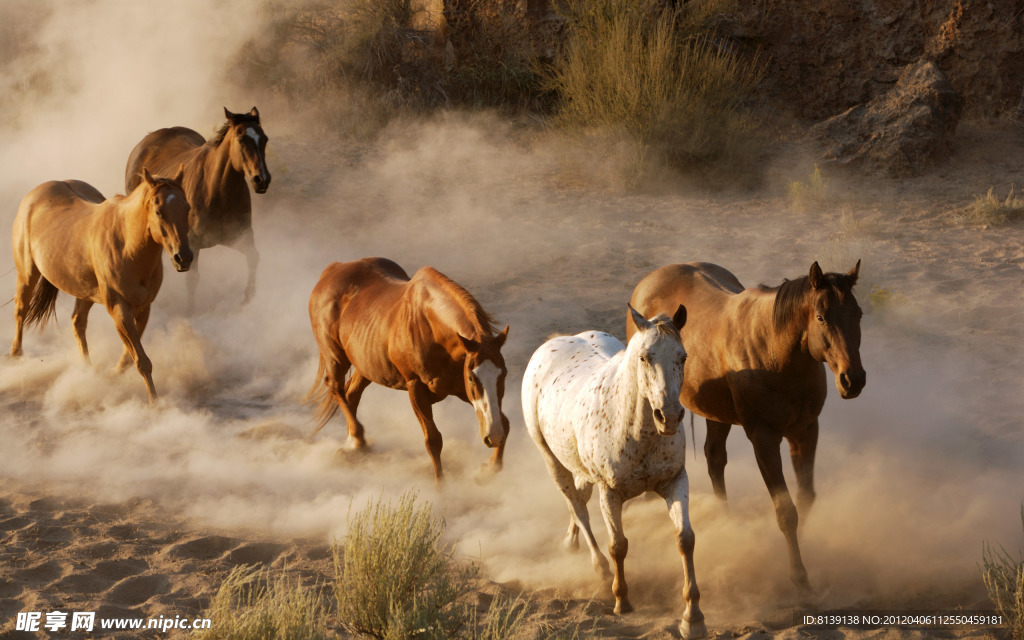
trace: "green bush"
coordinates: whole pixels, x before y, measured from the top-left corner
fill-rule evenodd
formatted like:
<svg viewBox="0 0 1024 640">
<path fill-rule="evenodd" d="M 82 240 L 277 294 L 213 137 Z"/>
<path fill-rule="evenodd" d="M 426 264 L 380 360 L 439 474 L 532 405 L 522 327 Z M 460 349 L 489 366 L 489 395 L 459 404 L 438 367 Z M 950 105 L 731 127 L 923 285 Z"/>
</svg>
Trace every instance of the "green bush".
<svg viewBox="0 0 1024 640">
<path fill-rule="evenodd" d="M 319 591 L 314 588 L 304 588 L 297 582 L 290 582 L 283 573 L 278 579 L 272 580 L 268 572 L 257 567 L 239 566 L 232 570 L 216 593 L 206 614 L 211 621 L 211 628 L 198 634 L 204 640 L 320 640 L 337 637 L 326 628 L 328 613 Z"/>
<path fill-rule="evenodd" d="M 1004 618 L 1014 640 L 1024 640 L 1024 553 L 1015 560 L 1002 546 L 997 550 L 987 543 L 983 546 L 982 577 L 990 598 L 997 610 Z M 1021 521 L 1024 528 L 1024 503 L 1021 507 Z"/>
<path fill-rule="evenodd" d="M 457 600 L 469 591 L 478 567 L 461 565 L 454 558 L 454 546 L 441 544 L 440 539 L 445 527 L 443 519 L 433 517 L 429 505 L 417 506 L 415 493 L 406 493 L 394 506 L 379 499 L 350 518 L 343 549 L 335 544 L 335 591 L 339 616 L 344 626 L 350 630 L 386 640 L 431 639 L 443 640 L 454 637 L 468 620 L 467 608 Z"/>
<path fill-rule="evenodd" d="M 679 168 L 700 169 L 712 164 L 745 165 L 756 149 L 751 143 L 756 125 L 743 109 L 761 75 L 761 65 L 738 54 L 730 41 L 718 34 L 718 18 L 730 8 L 729 0 L 695 0 L 674 11 L 653 9 L 652 4 L 633 0 L 570 0 L 567 4 L 568 35 L 563 51 L 551 68 L 547 84 L 559 97 L 558 122 L 571 129 L 625 133 L 636 142 L 637 173 L 641 175 L 652 160 L 661 159 Z"/>
</svg>

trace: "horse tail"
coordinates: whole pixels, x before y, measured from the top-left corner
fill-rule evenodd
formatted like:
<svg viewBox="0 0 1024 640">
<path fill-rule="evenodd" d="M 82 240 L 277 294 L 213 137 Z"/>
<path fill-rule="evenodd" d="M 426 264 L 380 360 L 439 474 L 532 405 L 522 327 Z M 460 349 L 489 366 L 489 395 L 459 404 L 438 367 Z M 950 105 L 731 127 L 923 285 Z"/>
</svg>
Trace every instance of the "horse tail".
<svg viewBox="0 0 1024 640">
<path fill-rule="evenodd" d="M 339 408 L 331 391 L 326 374 L 328 365 L 322 353 L 319 358 L 317 374 L 312 386 L 304 399 L 304 404 L 318 405 L 315 411 L 316 425 L 309 437 L 315 436 L 336 414 Z"/>
<path fill-rule="evenodd" d="M 40 277 L 34 291 L 26 312 L 25 321 L 26 327 L 38 323 L 41 329 L 50 319 L 55 317 L 55 307 L 59 289 L 44 277 Z"/>
</svg>

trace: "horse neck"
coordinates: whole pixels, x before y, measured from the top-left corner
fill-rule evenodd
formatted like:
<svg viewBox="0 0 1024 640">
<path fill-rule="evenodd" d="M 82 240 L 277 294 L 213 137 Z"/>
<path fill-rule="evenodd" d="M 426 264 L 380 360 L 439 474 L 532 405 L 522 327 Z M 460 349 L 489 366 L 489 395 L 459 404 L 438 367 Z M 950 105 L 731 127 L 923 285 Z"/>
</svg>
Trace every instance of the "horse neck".
<svg viewBox="0 0 1024 640">
<path fill-rule="evenodd" d="M 763 295 L 756 301 L 758 324 L 764 328 L 768 357 L 767 366 L 777 370 L 783 370 L 798 366 L 804 366 L 817 363 L 809 353 L 806 337 L 806 320 L 808 314 L 806 298 L 798 314 L 778 326 L 774 318 L 774 309 L 778 291 L 773 295 Z"/>
<path fill-rule="evenodd" d="M 217 146 L 206 145 L 203 149 L 203 156 L 202 160 L 204 189 L 208 199 L 212 199 L 221 192 L 241 189 L 247 191 L 244 172 L 234 167 L 231 161 L 231 141 L 226 135 Z"/>
<path fill-rule="evenodd" d="M 135 188 L 131 194 L 113 201 L 115 233 L 119 232 L 124 240 L 124 253 L 128 256 L 138 256 L 155 252 L 158 256 L 161 248 L 153 238 L 149 230 L 148 212 L 146 195 L 147 187 Z"/>
<path fill-rule="evenodd" d="M 435 331 L 443 328 L 467 338 L 477 341 L 482 341 L 491 336 L 489 328 L 482 323 L 475 309 L 466 301 L 469 295 L 455 289 L 456 285 L 434 277 L 422 284 L 430 288 L 431 312 L 437 320 L 438 327 Z M 456 339 L 453 334 L 451 338 Z"/>
<path fill-rule="evenodd" d="M 612 430 L 622 430 L 621 437 L 640 440 L 647 430 L 654 434 L 653 421 L 647 420 L 651 413 L 647 409 L 647 400 L 640 393 L 638 386 L 639 377 L 636 352 L 641 341 L 633 338 L 624 350 L 615 355 L 606 365 L 612 369 L 606 394 L 605 402 L 614 406 Z"/>
</svg>

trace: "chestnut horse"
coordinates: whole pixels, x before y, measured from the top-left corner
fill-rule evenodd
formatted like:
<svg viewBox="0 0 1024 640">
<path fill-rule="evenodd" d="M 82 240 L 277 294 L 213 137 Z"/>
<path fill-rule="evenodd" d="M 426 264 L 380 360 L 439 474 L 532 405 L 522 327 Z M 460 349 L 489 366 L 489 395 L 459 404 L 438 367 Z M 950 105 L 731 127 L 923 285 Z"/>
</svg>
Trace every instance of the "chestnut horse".
<svg viewBox="0 0 1024 640">
<path fill-rule="evenodd" d="M 778 524 L 787 541 L 793 582 L 803 596 L 812 593 L 797 540 L 798 511 L 790 496 L 783 473 L 780 451 L 781 438 L 787 438 L 798 487 L 797 502 L 805 516 L 814 501 L 813 468 L 819 428 L 818 418 L 826 397 L 827 386 L 824 362 L 830 366 L 841 398 L 857 398 L 867 381 L 859 354 L 861 310 L 852 292 L 859 273 L 860 262 L 847 274 L 823 273 L 816 261 L 807 275 L 777 286 L 745 289 L 731 272 L 707 262 L 663 266 L 643 278 L 634 290 L 631 303 L 645 316 L 668 312 L 684 303 L 690 318 L 680 334 L 689 357 L 680 396 L 681 404 L 707 419 L 706 459 L 715 494 L 725 501 L 726 439 L 733 424 L 741 425 L 752 444 L 762 476 L 774 503 Z M 627 318 L 627 335 L 636 331 L 631 318 Z"/>
<path fill-rule="evenodd" d="M 347 420 L 349 448 L 360 449 L 366 446 L 363 426 L 355 416 L 362 393 L 371 382 L 390 388 L 406 390 L 424 432 L 427 451 L 432 459 L 436 481 L 444 479 L 441 462 L 442 437 L 432 417 L 432 405 L 451 395 L 473 405 L 484 445 L 495 449 L 489 467 L 494 471 L 500 470 L 509 423 L 501 408 L 507 369 L 500 350 L 508 335 L 508 327 L 496 335 L 492 319 L 465 289 L 431 267 L 423 267 L 410 278 L 398 264 L 383 258 L 369 258 L 345 263 L 333 263 L 324 270 L 311 295 L 308 307 L 313 331 L 319 350 L 318 376 L 307 399 L 319 398 L 318 423 L 311 436 L 318 432 L 340 408 Z"/>
<path fill-rule="evenodd" d="M 144 137 L 131 152 L 126 168 L 125 183 L 128 193 L 138 185 L 144 168 L 154 173 L 168 174 L 183 163 L 185 175 L 182 184 L 192 209 L 189 220 L 189 242 L 194 252 L 195 262 L 186 280 L 189 312 L 194 310 L 195 291 L 199 280 L 198 258 L 200 250 L 218 245 L 229 245 L 245 254 L 248 266 L 248 280 L 242 304 L 248 303 L 254 295 L 259 254 L 255 247 L 252 225 L 251 198 L 245 181 L 248 177 L 256 194 L 265 194 L 271 179 L 265 160 L 265 149 L 268 139 L 261 126 L 258 110 L 254 106 L 248 114 L 236 114 L 224 109 L 227 121 L 208 142 L 196 131 L 183 127 L 174 127 L 157 130 Z"/>
<path fill-rule="evenodd" d="M 54 314 L 58 289 L 76 297 L 72 322 L 82 356 L 90 360 L 85 333 L 89 311 L 94 303 L 103 304 L 112 318 L 125 347 L 116 369 L 122 372 L 133 361 L 146 383 L 150 403 L 157 397 L 152 378 L 152 364 L 140 343 L 150 315 L 150 307 L 161 286 L 163 275 L 161 249 L 166 250 L 178 272 L 187 271 L 193 259 L 187 238 L 189 205 L 181 186 L 181 170 L 173 179 L 155 178 L 145 169 L 142 182 L 127 196 L 116 196 L 106 201 L 96 189 L 82 181 L 50 181 L 35 188 L 22 200 L 13 227 L 13 252 L 18 274 L 15 299 L 16 329 L 10 356 L 22 356 L 23 327 L 45 322 Z"/>
</svg>

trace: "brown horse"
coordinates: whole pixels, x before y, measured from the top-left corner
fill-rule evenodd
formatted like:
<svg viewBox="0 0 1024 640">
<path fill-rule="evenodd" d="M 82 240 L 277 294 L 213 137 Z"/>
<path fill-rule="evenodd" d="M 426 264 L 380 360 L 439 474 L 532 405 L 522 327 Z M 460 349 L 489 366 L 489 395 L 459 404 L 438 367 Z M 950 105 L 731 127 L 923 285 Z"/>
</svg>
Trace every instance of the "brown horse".
<svg viewBox="0 0 1024 640">
<path fill-rule="evenodd" d="M 310 297 L 309 310 L 313 332 L 320 352 L 317 379 L 307 398 L 320 400 L 316 434 L 340 408 L 347 420 L 349 448 L 365 448 L 364 428 L 355 416 L 362 393 L 370 383 L 407 391 L 414 411 L 421 424 L 437 481 L 444 479 L 440 457 L 443 442 L 432 416 L 432 405 L 451 395 L 473 405 L 484 444 L 495 449 L 489 467 L 494 471 L 500 470 L 509 423 L 501 408 L 507 370 L 500 350 L 506 339 L 509 327 L 496 334 L 492 319 L 465 289 L 431 267 L 423 267 L 411 279 L 399 265 L 384 258 L 368 258 L 351 262 L 330 264 L 323 272 Z"/>
<path fill-rule="evenodd" d="M 193 257 L 187 238 L 189 205 L 181 186 L 182 171 L 172 179 L 156 178 L 144 169 L 142 183 L 127 196 L 116 196 L 106 201 L 95 188 L 81 181 L 50 181 L 35 188 L 22 200 L 13 227 L 13 253 L 18 273 L 15 300 L 16 330 L 10 356 L 21 356 L 24 325 L 44 323 L 54 314 L 58 289 L 77 298 L 71 319 L 82 356 L 88 361 L 89 355 L 85 334 L 89 311 L 94 303 L 103 304 L 112 317 L 125 348 L 116 368 L 121 372 L 133 361 L 146 383 L 150 402 L 157 398 L 152 378 L 152 365 L 140 342 L 149 318 L 150 307 L 163 281 L 161 249 L 166 250 L 178 272 L 189 270 Z"/>
<path fill-rule="evenodd" d="M 250 194 L 245 181 L 248 177 L 256 194 L 265 193 L 272 179 L 265 162 L 265 149 L 268 139 L 261 127 L 258 109 L 254 108 L 247 114 L 236 114 L 224 109 L 227 121 L 209 142 L 198 133 L 185 127 L 174 127 L 157 130 L 144 137 L 132 151 L 127 164 L 125 176 L 126 191 L 130 192 L 138 185 L 144 168 L 154 173 L 166 174 L 184 164 L 183 186 L 192 209 L 189 221 L 189 243 L 195 253 L 195 262 L 187 278 L 189 312 L 194 309 L 195 291 L 199 280 L 198 259 L 200 250 L 222 244 L 234 247 L 246 256 L 248 267 L 248 278 L 243 304 L 248 303 L 254 295 L 259 254 L 254 243 Z"/>
<path fill-rule="evenodd" d="M 811 590 L 797 541 L 798 511 L 790 496 L 783 473 L 780 451 L 781 438 L 787 438 L 798 485 L 797 501 L 804 515 L 814 502 L 813 468 L 819 428 L 818 417 L 826 397 L 827 386 L 824 362 L 832 369 L 841 398 L 857 398 L 867 379 L 859 356 L 861 310 L 852 292 L 859 273 L 860 262 L 847 274 L 823 273 L 816 261 L 807 275 L 777 286 L 745 289 L 731 272 L 707 262 L 663 266 L 643 278 L 634 291 L 631 304 L 644 316 L 668 313 L 684 303 L 688 311 L 688 322 L 680 332 L 688 357 L 680 398 L 684 406 L 707 419 L 706 459 L 715 494 L 725 501 L 726 439 L 733 424 L 741 425 L 752 444 L 761 473 L 774 503 L 778 523 L 787 541 L 793 582 L 805 596 Z M 627 336 L 636 331 L 631 318 L 627 318 Z"/>
</svg>

